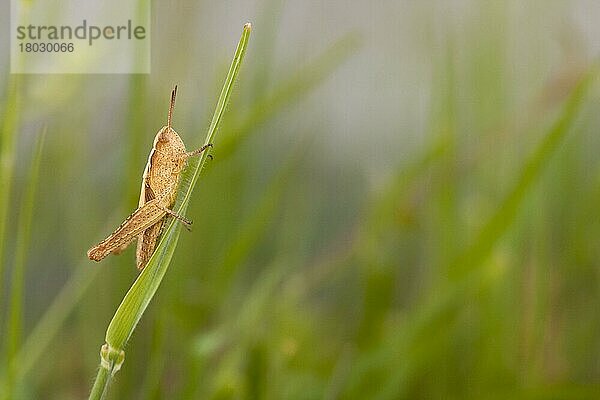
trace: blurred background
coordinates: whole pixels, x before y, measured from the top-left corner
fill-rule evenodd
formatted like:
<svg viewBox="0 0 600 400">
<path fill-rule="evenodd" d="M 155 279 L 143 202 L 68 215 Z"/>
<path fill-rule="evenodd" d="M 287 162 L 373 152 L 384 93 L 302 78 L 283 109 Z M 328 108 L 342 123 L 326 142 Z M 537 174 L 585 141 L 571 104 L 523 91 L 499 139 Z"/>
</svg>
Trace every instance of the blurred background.
<svg viewBox="0 0 600 400">
<path fill-rule="evenodd" d="M 243 24 L 251 20 L 254 29 L 237 85 L 214 144 L 213 157 L 198 182 L 186 216 L 195 222 L 192 233 L 183 231 L 166 277 L 127 346 L 125 362 L 108 394 L 110 399 L 592 399 L 600 397 L 600 166 L 597 158 L 600 92 L 588 73 L 600 50 L 600 5 L 593 0 L 421 1 L 261 1 L 152 2 L 152 73 L 148 75 L 9 75 L 9 58 L 0 57 L 0 340 L 0 382 L 12 381 L 11 399 L 86 399 L 97 368 L 106 328 L 118 304 L 137 275 L 133 247 L 98 264 L 86 259 L 86 250 L 108 234 L 136 207 L 141 175 L 156 132 L 165 122 L 171 86 L 180 85 L 173 124 L 190 149 L 201 145 Z M 2 54 L 8 54 L 8 2 L 1 3 Z M 43 126 L 48 127 L 43 146 L 39 145 Z"/>
</svg>

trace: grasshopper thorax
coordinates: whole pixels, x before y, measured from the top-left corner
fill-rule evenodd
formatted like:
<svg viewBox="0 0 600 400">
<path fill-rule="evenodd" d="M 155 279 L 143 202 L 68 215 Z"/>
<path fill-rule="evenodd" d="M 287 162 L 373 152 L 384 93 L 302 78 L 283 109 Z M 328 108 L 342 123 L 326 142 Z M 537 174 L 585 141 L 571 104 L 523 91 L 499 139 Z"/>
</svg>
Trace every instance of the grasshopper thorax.
<svg viewBox="0 0 600 400">
<path fill-rule="evenodd" d="M 150 161 L 150 167 L 147 173 L 149 186 L 153 191 L 157 197 L 168 197 L 167 204 L 171 204 L 175 201 L 175 196 L 181 172 L 185 166 L 186 160 L 186 151 L 185 146 L 182 140 L 179 136 L 171 127 L 165 126 L 157 133 Z"/>
</svg>

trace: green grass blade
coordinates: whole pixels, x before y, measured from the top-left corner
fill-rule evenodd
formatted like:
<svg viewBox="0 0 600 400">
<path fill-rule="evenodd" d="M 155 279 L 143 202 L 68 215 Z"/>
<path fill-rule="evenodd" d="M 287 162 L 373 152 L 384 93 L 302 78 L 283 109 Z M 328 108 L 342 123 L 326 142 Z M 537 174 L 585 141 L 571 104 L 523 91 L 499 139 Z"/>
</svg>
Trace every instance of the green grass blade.
<svg viewBox="0 0 600 400">
<path fill-rule="evenodd" d="M 124 357 L 123 349 L 152 298 L 156 292 L 169 265 L 179 237 L 180 229 L 179 222 L 171 220 L 164 232 L 162 238 L 153 255 L 144 269 L 125 296 L 109 325 L 106 335 L 106 343 L 101 352 L 101 370 L 108 370 L 110 374 L 99 372 L 94 388 L 89 399 L 101 398 L 109 382 L 101 382 L 107 375 L 110 382 L 110 377 L 116 373 L 122 364 Z M 241 64 L 248 42 L 251 29 L 250 24 L 246 24 L 244 28 L 220 96 L 205 140 L 205 144 L 212 142 L 219 126 Z M 187 206 L 197 179 L 208 154 L 203 152 L 199 161 L 190 167 L 183 176 L 181 201 L 176 209 L 178 214 L 183 215 Z"/>
<path fill-rule="evenodd" d="M 64 286 L 42 317 L 38 322 L 21 347 L 14 360 L 17 381 L 27 374 L 36 363 L 57 334 L 75 306 L 88 288 L 92 285 L 101 268 L 89 268 L 89 260 L 86 256 L 75 268 L 75 272 Z M 116 216 L 110 220 L 116 219 Z"/>
<path fill-rule="evenodd" d="M 227 288 L 242 263 L 248 256 L 251 251 L 263 237 L 273 216 L 278 209 L 284 190 L 288 186 L 293 173 L 304 157 L 308 147 L 308 140 L 306 139 L 300 142 L 277 172 L 266 186 L 260 200 L 246 219 L 239 223 L 239 228 L 228 245 L 223 252 L 216 269 L 220 274 L 215 280 L 215 287 L 223 294 L 228 293 Z"/>
<path fill-rule="evenodd" d="M 114 348 L 119 349 L 123 348 L 161 281 L 172 256 L 179 236 L 180 229 L 178 221 L 172 220 L 165 231 L 163 237 L 150 261 L 124 298 L 108 328 L 105 341 Z M 205 144 L 211 143 L 218 128 L 227 102 L 230 96 L 234 81 L 239 71 L 250 33 L 250 25 L 245 25 L 244 30 L 217 104 L 216 109 L 205 140 Z M 176 212 L 183 216 L 200 172 L 208 154 L 204 152 L 195 166 L 191 178 L 184 176 L 183 183 L 184 195 Z"/>
<path fill-rule="evenodd" d="M 425 367 L 427 363 L 428 349 L 433 347 L 442 337 L 438 332 L 449 332 L 448 325 L 452 324 L 459 310 L 468 297 L 495 281 L 497 277 L 498 271 L 480 267 L 486 260 L 495 246 L 517 217 L 518 211 L 546 166 L 571 127 L 580 109 L 586 94 L 597 74 L 598 70 L 595 66 L 578 84 L 567 101 L 559 118 L 543 138 L 525 164 L 511 189 L 474 241 L 455 262 L 463 262 L 466 273 L 461 278 L 441 286 L 430 292 L 436 294 L 424 304 L 403 324 L 404 328 L 394 333 L 388 346 L 382 346 L 362 358 L 353 369 L 349 393 L 356 393 L 371 384 L 364 377 L 369 376 L 376 371 L 395 371 L 380 388 L 378 394 L 372 393 L 372 398 L 390 399 L 403 397 L 409 377 L 420 366 Z M 389 355 L 393 348 L 393 356 Z"/>
<path fill-rule="evenodd" d="M 559 118 L 547 133 L 523 167 L 515 183 L 496 211 L 483 227 L 472 245 L 458 257 L 449 270 L 454 270 L 458 268 L 467 273 L 482 263 L 492 251 L 494 247 L 516 218 L 521 205 L 534 184 L 538 181 L 543 170 L 564 139 L 578 114 L 586 94 L 598 74 L 598 67 L 594 66 L 581 80 L 574 89 L 567 101 Z"/>
<path fill-rule="evenodd" d="M 106 335 L 106 342 L 112 347 L 116 349 L 123 349 L 125 345 L 146 308 L 157 289 L 165 273 L 177 243 L 179 235 L 179 224 L 175 221 L 171 221 L 164 233 L 161 241 L 155 252 L 145 268 L 140 274 L 125 296 L 109 325 Z"/>
<path fill-rule="evenodd" d="M 8 218 L 9 204 L 12 187 L 12 179 L 14 167 L 15 139 L 15 134 L 18 122 L 18 111 L 17 107 L 18 103 L 17 95 L 18 91 L 18 76 L 12 75 L 8 84 L 6 100 L 4 109 L 0 145 L 0 186 L 3 190 L 0 190 L 0 315 L 3 308 L 2 304 L 4 281 L 4 254 L 6 242 L 6 231 L 8 223 Z M 2 323 L 2 318 L 0 318 L 0 327 Z"/>
<path fill-rule="evenodd" d="M 46 128 L 44 128 L 37 142 L 35 152 L 31 162 L 27 184 L 23 198 L 21 202 L 21 208 L 19 214 L 14 261 L 11 279 L 11 291 L 7 340 L 7 358 L 9 363 L 8 380 L 9 393 L 15 382 L 15 374 L 13 360 L 20 346 L 22 327 L 23 301 L 23 292 L 27 252 L 29 245 L 33 214 L 41 160 L 46 132 Z"/>
<path fill-rule="evenodd" d="M 14 371 L 15 381 L 20 381 L 29 372 L 52 341 L 80 299 L 93 282 L 101 269 L 97 268 L 89 269 L 89 260 L 86 256 L 74 269 L 75 272 L 64 286 L 30 333 L 12 361 L 10 368 Z M 7 384 L 5 375 L 0 382 L 0 399 L 5 398 Z M 108 225 L 98 233 L 107 231 L 112 226 Z M 115 220 L 119 215 L 114 215 L 110 220 Z"/>
</svg>

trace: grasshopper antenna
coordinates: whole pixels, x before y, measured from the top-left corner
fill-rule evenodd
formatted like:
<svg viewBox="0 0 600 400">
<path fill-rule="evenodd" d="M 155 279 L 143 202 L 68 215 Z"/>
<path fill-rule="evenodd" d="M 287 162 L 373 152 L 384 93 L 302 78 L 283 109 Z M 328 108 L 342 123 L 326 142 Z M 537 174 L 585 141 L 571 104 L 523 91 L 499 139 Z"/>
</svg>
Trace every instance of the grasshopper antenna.
<svg viewBox="0 0 600 400">
<path fill-rule="evenodd" d="M 167 124 L 168 128 L 171 128 L 172 124 L 172 116 L 174 108 L 177 91 L 177 86 L 176 84 L 173 90 L 172 89 L 170 104 L 168 115 L 168 119 Z"/>
</svg>

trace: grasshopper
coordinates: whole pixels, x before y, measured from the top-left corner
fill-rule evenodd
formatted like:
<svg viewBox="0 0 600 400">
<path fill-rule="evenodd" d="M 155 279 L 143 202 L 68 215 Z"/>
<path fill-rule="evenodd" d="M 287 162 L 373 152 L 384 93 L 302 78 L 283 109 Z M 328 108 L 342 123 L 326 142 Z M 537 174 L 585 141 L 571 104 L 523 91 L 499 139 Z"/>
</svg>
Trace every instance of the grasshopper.
<svg viewBox="0 0 600 400">
<path fill-rule="evenodd" d="M 167 216 L 172 216 L 181 222 L 189 229 L 192 223 L 176 213 L 171 209 L 175 202 L 181 174 L 188 158 L 200 154 L 213 144 L 208 144 L 194 151 L 187 152 L 184 143 L 172 126 L 172 118 L 177 90 L 176 85 L 171 93 L 171 97 L 167 121 L 167 125 L 160 129 L 156 135 L 153 144 L 143 175 L 140 197 L 137 209 L 111 234 L 87 252 L 88 258 L 98 262 L 110 254 L 118 254 L 137 238 L 136 265 L 139 270 L 143 269 L 154 251 L 164 225 Z"/>
</svg>

